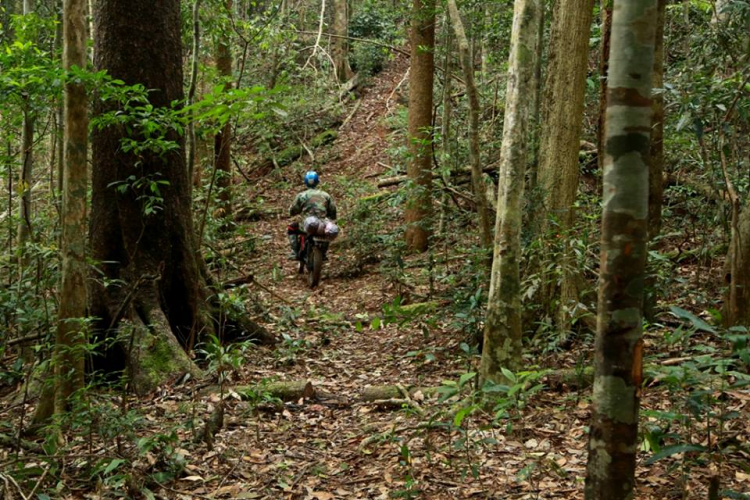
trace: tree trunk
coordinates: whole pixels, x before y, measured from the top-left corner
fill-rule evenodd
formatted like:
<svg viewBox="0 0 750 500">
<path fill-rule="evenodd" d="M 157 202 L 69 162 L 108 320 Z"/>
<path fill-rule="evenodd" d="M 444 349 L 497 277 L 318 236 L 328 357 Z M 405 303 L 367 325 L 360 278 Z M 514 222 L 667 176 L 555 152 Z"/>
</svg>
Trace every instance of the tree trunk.
<svg viewBox="0 0 750 500">
<path fill-rule="evenodd" d="M 218 195 L 220 203 L 219 211 L 224 222 L 224 227 L 228 228 L 228 224 L 232 219 L 232 167 L 231 163 L 232 129 L 231 123 L 229 120 L 216 136 L 214 145 L 215 165 L 218 175 L 217 179 Z M 216 63 L 217 71 L 224 81 L 225 89 L 229 91 L 233 87 L 232 68 L 231 37 L 227 26 L 219 39 L 217 48 Z M 226 13 L 231 14 L 233 0 L 224 0 Z"/>
<path fill-rule="evenodd" d="M 188 92 L 187 105 L 190 106 L 194 105 L 197 87 L 199 62 L 200 44 L 200 7 L 203 0 L 195 0 L 193 6 L 192 15 L 193 39 L 191 65 L 191 72 Z M 188 152 L 187 162 L 188 178 L 190 180 L 194 179 L 195 171 L 196 153 L 197 149 L 195 129 L 195 121 L 191 115 L 187 128 Z M 192 188 L 193 182 L 189 182 L 190 198 L 192 201 Z"/>
<path fill-rule="evenodd" d="M 535 85 L 538 32 L 540 25 L 538 18 L 542 15 L 543 3 L 539 0 L 516 0 L 515 4 L 508 78 L 498 191 L 494 252 L 480 372 L 480 384 L 488 380 L 497 382 L 503 379 L 501 368 L 517 371 L 522 365 L 521 298 L 520 270 L 521 250 L 520 236 L 521 232 L 526 165 L 529 159 L 530 131 L 528 126 L 533 103 L 528 97 Z"/>
<path fill-rule="evenodd" d="M 22 273 L 27 264 L 26 245 L 32 237 L 31 209 L 34 158 L 33 153 L 35 115 L 28 97 L 25 97 L 23 116 L 22 143 L 22 170 L 18 187 L 21 193 L 19 211 L 20 218 L 18 235 L 19 261 L 19 267 Z M 24 16 L 34 13 L 34 0 L 23 0 L 22 11 Z"/>
<path fill-rule="evenodd" d="M 545 211 L 542 237 L 546 239 L 553 238 L 552 232 L 563 236 L 563 256 L 559 264 L 562 271 L 562 281 L 559 289 L 553 284 L 543 287 L 542 304 L 550 305 L 559 292 L 558 328 L 565 332 L 570 326 L 570 306 L 577 303 L 577 292 L 575 284 L 573 251 L 567 243 L 568 235 L 574 220 L 573 206 L 576 200 L 579 176 L 579 143 L 582 129 L 589 42 L 594 0 L 560 0 L 556 3 L 552 24 L 548 70 L 544 93 L 542 114 L 544 126 L 541 134 L 538 185 L 542 190 Z M 558 229 L 550 230 L 549 219 L 557 220 Z"/>
<path fill-rule="evenodd" d="M 601 49 L 599 67 L 600 73 L 599 110 L 597 136 L 597 160 L 600 171 L 604 171 L 604 161 L 606 154 L 604 136 L 607 102 L 607 83 L 610 51 L 612 18 L 612 4 L 613 0 L 602 0 L 600 12 L 601 18 L 600 31 L 601 29 Z"/>
<path fill-rule="evenodd" d="M 61 249 L 62 253 L 62 280 L 55 351 L 55 411 L 59 414 L 68 411 L 70 395 L 83 387 L 84 375 L 84 352 L 81 347 L 86 343 L 83 319 L 86 314 L 86 275 L 87 271 L 86 252 L 87 153 L 88 149 L 88 102 L 86 89 L 83 84 L 70 80 L 66 83 L 64 109 L 65 124 L 64 133 L 64 157 Z M 87 29 L 86 24 L 86 0 L 65 0 L 63 15 L 63 67 L 67 71 L 75 67 L 86 68 Z"/>
<path fill-rule="evenodd" d="M 32 236 L 31 207 L 32 198 L 33 166 L 34 159 L 33 154 L 34 128 L 34 119 L 28 98 L 26 98 L 23 119 L 22 142 L 22 169 L 18 187 L 21 194 L 19 205 L 19 214 L 20 220 L 18 234 L 18 245 L 20 258 L 19 265 L 22 273 L 27 263 L 26 250 L 26 246 Z"/>
<path fill-rule="evenodd" d="M 447 185 L 450 178 L 450 174 L 455 164 L 452 156 L 451 137 L 451 120 L 453 111 L 451 91 L 452 91 L 452 64 L 453 38 L 450 30 L 446 29 L 444 32 L 445 40 L 445 56 L 444 67 L 445 75 L 443 87 L 442 106 L 443 104 L 441 127 L 442 149 L 443 154 L 444 170 L 448 171 L 442 175 L 443 184 Z M 448 194 L 447 190 L 443 190 L 441 195 L 440 206 L 440 213 L 437 233 L 442 236 L 444 234 L 448 209 Z M 448 15 L 445 16 L 445 25 L 448 25 Z"/>
<path fill-rule="evenodd" d="M 332 56 L 335 66 L 335 73 L 339 82 L 347 82 L 352 76 L 352 71 L 349 62 L 349 42 L 347 38 L 349 21 L 348 0 L 333 0 L 333 18 L 332 33 L 338 36 L 332 37 Z"/>
<path fill-rule="evenodd" d="M 662 210 L 664 183 L 664 145 L 663 141 L 665 113 L 664 108 L 664 69 L 665 49 L 664 26 L 665 18 L 666 0 L 657 0 L 657 9 L 656 32 L 653 75 L 653 87 L 656 92 L 653 96 L 653 102 L 652 106 L 653 118 L 651 133 L 649 169 L 649 205 L 648 230 L 649 242 L 653 242 L 660 235 L 662 222 Z M 655 273 L 649 271 L 647 275 L 644 305 L 644 315 L 650 321 L 655 317 L 658 298 L 658 293 Z M 659 249 L 655 245 L 653 249 Z"/>
<path fill-rule="evenodd" d="M 409 118 L 408 129 L 411 158 L 407 168 L 407 173 L 414 184 L 409 197 L 405 214 L 406 224 L 406 243 L 409 250 L 422 252 L 427 249 L 431 230 L 432 204 L 432 178 L 431 174 L 432 160 L 432 118 L 434 71 L 435 23 L 435 0 L 413 0 L 411 27 L 411 68 L 409 92 Z"/>
<path fill-rule="evenodd" d="M 732 232 L 730 246 L 725 267 L 725 281 L 727 285 L 727 289 L 724 295 L 723 316 L 725 326 L 729 327 L 739 325 L 750 326 L 750 203 L 747 203 L 739 216 L 732 219 Z M 733 214 L 737 212 L 739 207 L 733 209 Z M 739 201 L 732 200 L 733 205 Z"/>
<path fill-rule="evenodd" d="M 89 312 L 98 319 L 97 331 L 112 336 L 121 319 L 129 320 L 133 349 L 121 343 L 106 353 L 102 362 L 110 370 L 130 367 L 132 373 L 146 369 L 151 373 L 139 378 L 144 383 L 134 388 L 143 393 L 165 379 L 177 375 L 175 367 L 191 367 L 192 363 L 179 346 L 193 345 L 195 338 L 211 333 L 224 326 L 214 322 L 216 303 L 210 303 L 204 265 L 196 247 L 182 137 L 175 132 L 168 133 L 166 139 L 177 142 L 179 148 L 162 157 L 146 154 L 136 158 L 119 148 L 125 132 L 119 128 L 109 127 L 93 133 L 92 213 L 90 231 L 92 257 L 99 263 L 100 274 L 91 283 Z M 128 85 L 139 83 L 152 90 L 149 95 L 152 106 L 169 107 L 171 102 L 183 100 L 180 0 L 165 0 L 155 3 L 149 0 L 101 0 L 97 2 L 95 48 L 97 70 L 106 70 L 113 77 L 124 81 Z M 155 215 L 145 216 L 141 194 L 134 187 L 120 193 L 111 186 L 131 177 L 166 180 L 170 183 L 162 188 L 161 210 Z M 261 327 L 247 323 L 249 333 L 269 342 L 274 338 Z M 112 108 L 98 102 L 95 111 L 98 115 Z"/>
<path fill-rule="evenodd" d="M 633 0 L 615 3 L 613 14 L 605 138 L 606 152 L 603 189 L 602 247 L 601 254 L 598 325 L 595 349 L 595 373 L 585 497 L 589 500 L 634 499 L 635 461 L 638 446 L 639 393 L 642 382 L 642 309 L 648 234 L 648 196 L 650 141 L 652 110 L 651 88 L 657 15 L 657 0 Z"/>
<path fill-rule="evenodd" d="M 448 6 L 458 45 L 461 63 L 466 81 L 467 95 L 469 99 L 470 125 L 469 135 L 470 139 L 469 149 L 470 157 L 472 184 L 479 217 L 480 235 L 483 247 L 489 249 L 492 244 L 492 237 L 486 192 L 484 185 L 480 154 L 480 133 L 479 126 L 480 104 L 474 78 L 474 64 L 468 41 L 457 5 L 455 0 L 449 0 Z"/>
<path fill-rule="evenodd" d="M 661 224 L 663 189 L 664 146 L 663 144 L 665 115 L 664 110 L 664 96 L 663 92 L 664 80 L 664 65 L 665 49 L 664 28 L 666 0 L 657 0 L 657 7 L 656 34 L 653 73 L 653 88 L 658 91 L 653 97 L 653 121 L 650 146 L 649 179 L 649 241 L 653 240 L 660 234 Z"/>
</svg>

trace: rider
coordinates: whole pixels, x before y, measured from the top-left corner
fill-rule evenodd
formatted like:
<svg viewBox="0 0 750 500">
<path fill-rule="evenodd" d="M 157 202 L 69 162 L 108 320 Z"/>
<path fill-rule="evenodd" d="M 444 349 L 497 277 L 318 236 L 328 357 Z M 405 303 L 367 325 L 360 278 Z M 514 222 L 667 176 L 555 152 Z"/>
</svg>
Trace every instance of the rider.
<svg viewBox="0 0 750 500">
<path fill-rule="evenodd" d="M 335 221 L 337 217 L 337 211 L 333 198 L 326 192 L 316 188 L 319 183 L 319 175 L 314 171 L 308 171 L 304 177 L 304 183 L 307 189 L 296 196 L 289 210 L 290 216 L 294 216 L 302 214 L 304 216 L 314 216 L 320 218 L 328 218 Z M 288 227 L 288 236 L 291 248 L 290 260 L 296 260 L 300 249 L 299 230 L 299 222 L 295 222 Z"/>
</svg>

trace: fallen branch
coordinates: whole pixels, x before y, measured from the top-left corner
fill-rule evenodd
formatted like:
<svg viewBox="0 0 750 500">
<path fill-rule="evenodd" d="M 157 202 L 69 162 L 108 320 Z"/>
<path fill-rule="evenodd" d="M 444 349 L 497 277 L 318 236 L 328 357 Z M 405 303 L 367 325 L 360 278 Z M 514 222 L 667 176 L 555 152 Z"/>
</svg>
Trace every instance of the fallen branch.
<svg viewBox="0 0 750 500">
<path fill-rule="evenodd" d="M 341 38 L 346 39 L 352 41 L 367 43 L 374 45 L 380 46 L 409 57 L 411 56 L 410 52 L 404 50 L 377 40 L 360 38 L 353 37 L 328 33 L 322 33 L 323 36 L 335 38 Z M 296 33 L 299 34 L 317 36 L 320 32 L 305 31 L 297 30 Z"/>
<path fill-rule="evenodd" d="M 398 176 L 388 177 L 380 180 L 377 185 L 379 188 L 383 188 L 397 185 L 409 180 L 409 175 L 400 175 Z M 471 175 L 471 167 L 465 167 L 450 173 L 452 177 L 465 175 Z M 487 166 L 482 169 L 483 173 L 491 173 L 496 171 L 497 167 L 497 162 Z M 441 177 L 436 174 L 431 174 L 433 179 L 438 179 Z"/>
</svg>

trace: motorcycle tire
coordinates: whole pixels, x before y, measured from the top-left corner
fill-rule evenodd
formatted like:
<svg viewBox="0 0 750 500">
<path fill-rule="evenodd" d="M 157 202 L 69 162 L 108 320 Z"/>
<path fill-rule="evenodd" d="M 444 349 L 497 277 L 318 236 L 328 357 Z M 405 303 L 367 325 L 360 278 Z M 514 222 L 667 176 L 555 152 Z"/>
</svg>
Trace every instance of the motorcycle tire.
<svg viewBox="0 0 750 500">
<path fill-rule="evenodd" d="M 319 284 L 321 276 L 323 263 L 323 258 L 322 249 L 318 246 L 313 246 L 310 253 L 308 255 L 309 260 L 308 273 L 308 284 L 310 288 L 314 288 Z"/>
</svg>

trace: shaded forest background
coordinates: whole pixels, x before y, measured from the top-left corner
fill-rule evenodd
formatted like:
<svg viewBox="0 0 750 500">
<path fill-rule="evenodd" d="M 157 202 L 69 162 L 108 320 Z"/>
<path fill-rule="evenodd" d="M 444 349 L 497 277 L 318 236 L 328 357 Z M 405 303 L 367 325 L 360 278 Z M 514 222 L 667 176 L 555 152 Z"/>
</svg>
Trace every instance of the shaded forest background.
<svg viewBox="0 0 750 500">
<path fill-rule="evenodd" d="M 582 498 L 592 417 L 595 352 L 601 263 L 604 174 L 608 155 L 605 123 L 613 5 L 603 0 L 516 1 L 516 32 L 513 2 L 329 0 L 210 0 L 154 2 L 114 0 L 4 0 L 0 5 L 0 177 L 4 194 L 0 217 L 0 495 L 10 498 Z M 635 376 L 634 498 L 747 498 L 750 493 L 749 404 L 750 242 L 750 4 L 743 0 L 655 2 L 649 159 L 647 258 L 636 328 L 643 342 L 626 355 L 644 372 Z M 333 243 L 320 288 L 310 291 L 286 256 L 287 210 L 307 170 L 316 170 L 339 206 L 342 237 Z M 507 295 L 491 295 L 503 272 Z M 70 169 L 77 150 L 77 178 Z"/>
</svg>

